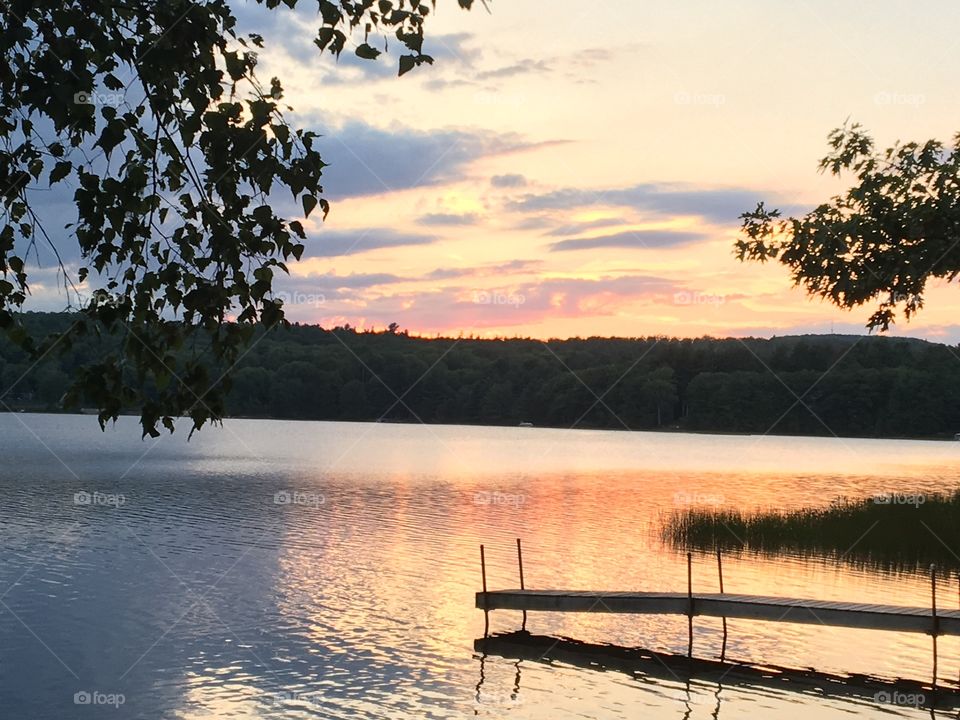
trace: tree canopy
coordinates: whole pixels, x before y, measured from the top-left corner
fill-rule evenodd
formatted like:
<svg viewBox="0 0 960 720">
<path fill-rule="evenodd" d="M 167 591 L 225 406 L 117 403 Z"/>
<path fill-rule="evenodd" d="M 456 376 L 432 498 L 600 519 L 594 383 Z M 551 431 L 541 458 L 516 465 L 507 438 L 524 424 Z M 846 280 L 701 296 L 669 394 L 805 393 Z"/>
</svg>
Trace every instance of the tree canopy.
<svg viewBox="0 0 960 720">
<path fill-rule="evenodd" d="M 955 279 L 960 271 L 960 133 L 949 146 L 936 140 L 898 144 L 877 151 L 873 138 L 857 123 L 834 130 L 829 136 L 830 151 L 820 162 L 820 170 L 838 176 L 851 172 L 857 182 L 845 192 L 799 218 L 782 218 L 780 212 L 760 204 L 754 211 L 743 214 L 743 237 L 735 243 L 738 258 L 763 262 L 773 258 L 789 268 L 795 284 L 846 309 L 877 301 L 878 306 L 868 320 L 869 329 L 887 330 L 900 309 L 908 319 L 923 307 L 924 293 L 931 278 Z"/>
<path fill-rule="evenodd" d="M 255 73 L 263 38 L 257 33 L 240 34 L 228 0 L 59 0 L 55 2 L 12 0 L 0 4 L 0 43 L 5 61 L 0 73 L 0 328 L 35 361 L 55 350 L 67 349 L 86 333 L 104 333 L 120 337 L 110 353 L 77 367 L 65 403 L 98 407 L 101 426 L 131 404 L 140 406 L 144 434 L 156 435 L 160 424 L 173 431 L 175 416 L 189 415 L 195 429 L 222 415 L 229 371 L 258 322 L 271 327 L 285 322 L 282 301 L 273 295 L 273 278 L 304 253 L 305 230 L 300 219 L 279 216 L 273 199 L 289 192 L 306 217 L 318 207 L 325 216 L 329 209 L 321 183 L 324 163 L 315 145 L 317 134 L 288 122 L 279 78 L 262 83 Z M 338 55 L 349 48 L 362 59 L 376 59 L 389 34 L 400 44 L 399 75 L 433 59 L 423 53 L 424 25 L 434 5 L 420 0 L 319 0 L 316 47 Z M 47 245 L 57 256 L 68 304 L 81 310 L 70 327 L 43 339 L 32 334 L 19 316 L 39 265 L 38 245 Z M 64 220 L 44 212 L 37 195 L 59 189 L 71 190 L 76 217 L 66 224 L 67 237 L 80 248 L 78 263 L 65 262 L 52 227 Z M 257 0 L 266 12 L 296 7 L 297 0 Z M 474 0 L 457 0 L 467 10 Z"/>
<path fill-rule="evenodd" d="M 377 333 L 294 324 L 270 331 L 258 326 L 256 339 L 238 363 L 224 408 L 227 415 L 294 419 L 513 425 L 528 421 L 540 426 L 642 430 L 669 428 L 698 431 L 773 434 L 882 437 L 951 437 L 960 430 L 960 368 L 954 347 L 907 338 L 847 336 L 791 336 L 768 339 L 577 338 L 544 342 L 530 339 L 416 338 L 396 329 Z M 14 389 L 5 401 L 12 409 L 55 410 L 73 372 L 89 358 L 103 354 L 118 338 L 89 336 L 78 341 L 70 352 L 47 358 L 21 380 L 28 363 L 23 351 L 0 341 L 0 384 Z M 35 331 L 54 332 L 72 323 L 72 315 L 28 313 L 23 320 Z"/>
</svg>

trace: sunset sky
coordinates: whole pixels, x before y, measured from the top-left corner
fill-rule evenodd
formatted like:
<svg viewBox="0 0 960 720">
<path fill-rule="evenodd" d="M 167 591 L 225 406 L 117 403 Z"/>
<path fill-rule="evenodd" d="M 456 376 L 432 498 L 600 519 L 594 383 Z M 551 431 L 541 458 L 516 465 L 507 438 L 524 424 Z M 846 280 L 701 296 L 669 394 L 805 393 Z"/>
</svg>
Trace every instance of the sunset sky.
<svg viewBox="0 0 960 720">
<path fill-rule="evenodd" d="M 792 288 L 784 267 L 743 265 L 732 256 L 740 215 L 761 200 L 800 213 L 844 187 L 816 172 L 828 132 L 849 118 L 865 125 L 883 146 L 898 139 L 950 139 L 960 127 L 959 5 L 954 2 L 711 2 L 653 3 L 646 0 L 597 2 L 498 0 L 465 13 L 451 0 L 439 0 L 425 47 L 437 63 L 396 78 L 397 46 L 375 62 L 321 54 L 312 43 L 317 28 L 316 3 L 269 11 L 251 2 L 235 6 L 243 30 L 260 32 L 267 42 L 258 73 L 281 78 L 295 112 L 287 119 L 324 134 L 320 149 L 329 163 L 324 190 L 334 206 L 326 222 L 310 217 L 308 252 L 282 286 L 292 320 L 380 328 L 393 321 L 415 333 L 551 337 L 599 335 L 775 335 L 804 332 L 863 332 L 870 307 L 845 314 Z M 894 332 L 957 343 L 956 288 L 942 287 L 930 293 L 927 308 L 909 325 L 903 319 Z"/>
</svg>

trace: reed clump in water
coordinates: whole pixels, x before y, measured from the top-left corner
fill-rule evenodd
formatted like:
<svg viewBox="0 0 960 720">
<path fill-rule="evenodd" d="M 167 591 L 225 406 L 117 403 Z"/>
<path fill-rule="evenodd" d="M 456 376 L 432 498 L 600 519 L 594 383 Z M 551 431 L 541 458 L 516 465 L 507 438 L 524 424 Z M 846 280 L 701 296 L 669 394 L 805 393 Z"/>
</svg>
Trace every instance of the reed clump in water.
<svg viewBox="0 0 960 720">
<path fill-rule="evenodd" d="M 671 515 L 665 519 L 662 529 L 663 539 L 674 546 L 692 549 L 740 549 L 769 554 L 794 553 L 903 567 L 936 563 L 945 566 L 960 567 L 960 489 L 947 494 L 887 493 L 863 499 L 837 498 L 827 507 L 786 511 L 764 510 L 749 512 L 732 509 L 691 508 Z"/>
</svg>

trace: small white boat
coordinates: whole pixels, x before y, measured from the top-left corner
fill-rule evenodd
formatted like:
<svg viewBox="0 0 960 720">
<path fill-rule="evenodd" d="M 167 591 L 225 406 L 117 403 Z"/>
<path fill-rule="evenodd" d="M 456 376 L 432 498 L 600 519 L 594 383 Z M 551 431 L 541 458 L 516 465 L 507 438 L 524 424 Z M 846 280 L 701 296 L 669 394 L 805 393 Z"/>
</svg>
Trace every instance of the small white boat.
<svg viewBox="0 0 960 720">
<path fill-rule="evenodd" d="M 533 427 L 533 424 L 529 422 L 520 422 L 518 427 Z M 960 440 L 960 437 L 956 438 Z"/>
</svg>

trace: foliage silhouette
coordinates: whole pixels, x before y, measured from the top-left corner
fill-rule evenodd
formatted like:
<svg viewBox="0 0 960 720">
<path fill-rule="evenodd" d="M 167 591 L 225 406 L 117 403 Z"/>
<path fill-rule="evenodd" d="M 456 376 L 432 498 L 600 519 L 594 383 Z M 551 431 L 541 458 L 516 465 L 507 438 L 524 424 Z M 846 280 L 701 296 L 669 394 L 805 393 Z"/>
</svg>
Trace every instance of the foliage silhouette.
<svg viewBox="0 0 960 720">
<path fill-rule="evenodd" d="M 0 329 L 34 359 L 69 347 L 93 332 L 117 336 L 108 355 L 92 357 L 72 371 L 68 403 L 95 405 L 102 425 L 125 408 L 138 405 L 144 434 L 157 435 L 159 424 L 173 431 L 175 416 L 188 415 L 194 430 L 223 414 L 230 369 L 259 323 L 271 326 L 285 323 L 282 303 L 273 293 L 273 278 L 304 253 L 305 232 L 301 220 L 277 215 L 277 196 L 289 192 L 307 217 L 318 206 L 325 216 L 329 209 L 320 183 L 324 164 L 315 146 L 316 133 L 291 125 L 284 115 L 283 88 L 277 77 L 262 85 L 255 72 L 263 37 L 255 33 L 240 36 L 229 0 L 65 0 L 61 2 L 8 1 L 0 4 L 0 45 L 5 61 L 0 69 Z M 401 48 L 399 75 L 434 59 L 422 52 L 424 25 L 434 5 L 418 0 L 319 0 L 316 47 L 340 55 L 354 39 L 356 56 L 373 61 L 379 54 L 377 35 L 393 34 Z M 19 317 L 40 262 L 30 257 L 41 242 L 63 257 L 52 236 L 51 218 L 35 200 L 56 185 L 72 189 L 77 218 L 65 227 L 80 250 L 80 264 L 60 262 L 61 279 L 72 306 L 81 308 L 73 324 L 50 337 L 34 336 Z M 297 0 L 257 0 L 265 13 L 297 6 Z M 206 355 L 213 357 L 227 377 L 210 376 Z M 86 281 L 93 291 L 88 297 L 80 293 Z M 184 351 L 200 346 L 204 355 Z M 474 0 L 458 0 L 468 10 Z"/>
<path fill-rule="evenodd" d="M 830 152 L 820 161 L 819 170 L 839 177 L 850 171 L 857 180 L 855 185 L 800 218 L 781 219 L 781 213 L 760 203 L 754 211 L 743 214 L 742 238 L 735 243 L 739 259 L 763 262 L 773 258 L 790 269 L 794 283 L 844 309 L 880 301 L 867 323 L 870 329 L 888 330 L 899 308 L 908 319 L 922 308 L 928 282 L 933 279 L 954 280 L 960 272 L 960 133 L 949 147 L 937 141 L 897 144 L 878 152 L 874 141 L 859 124 L 844 125 L 829 134 Z"/>
</svg>

